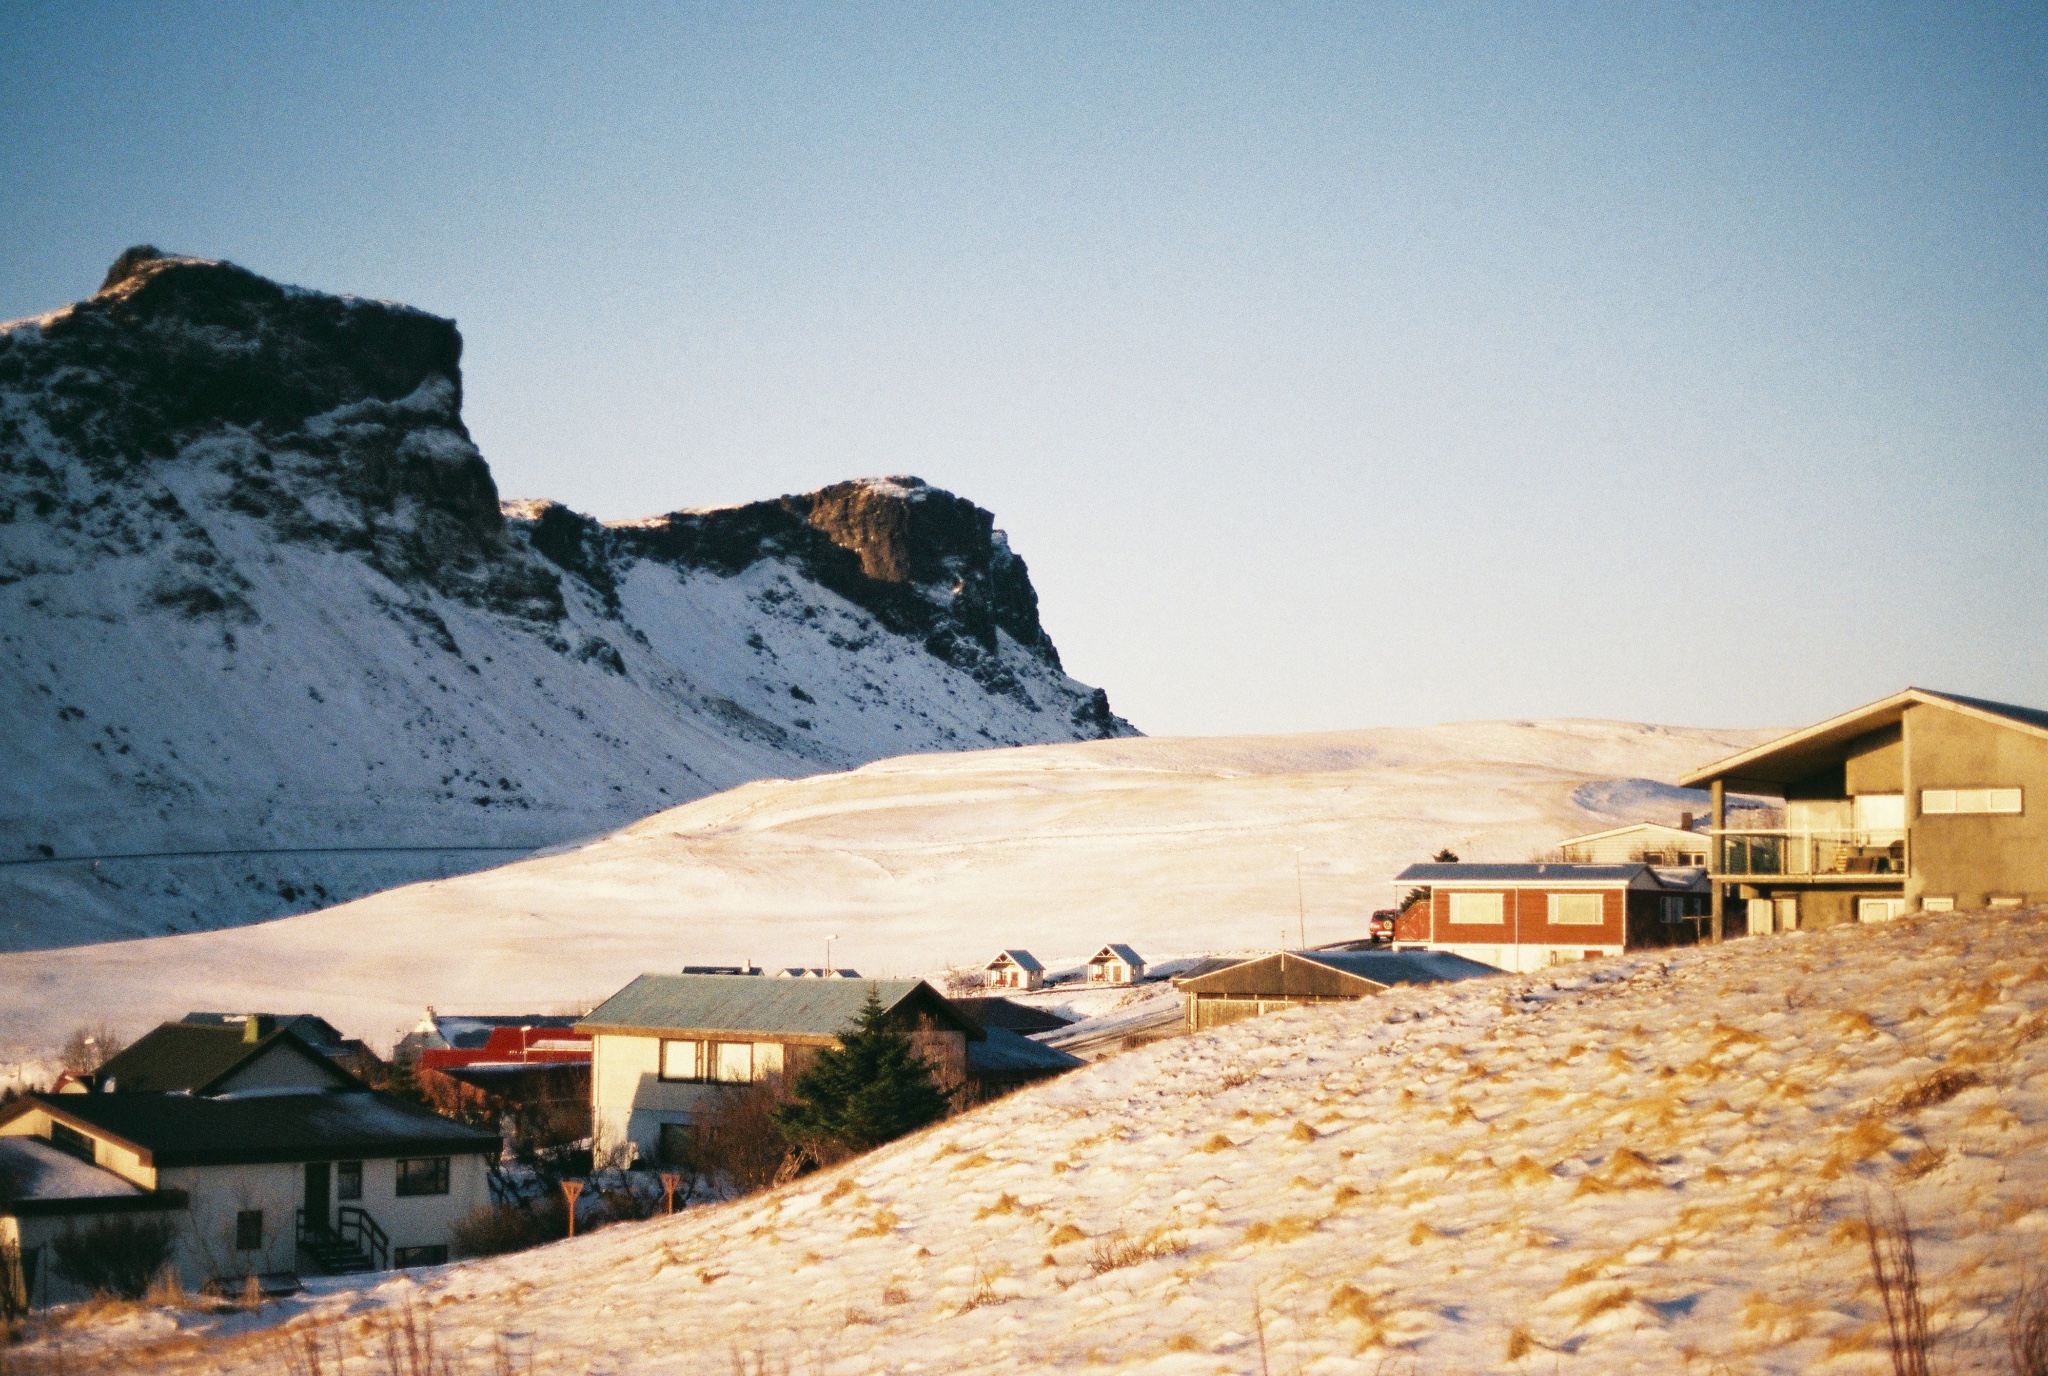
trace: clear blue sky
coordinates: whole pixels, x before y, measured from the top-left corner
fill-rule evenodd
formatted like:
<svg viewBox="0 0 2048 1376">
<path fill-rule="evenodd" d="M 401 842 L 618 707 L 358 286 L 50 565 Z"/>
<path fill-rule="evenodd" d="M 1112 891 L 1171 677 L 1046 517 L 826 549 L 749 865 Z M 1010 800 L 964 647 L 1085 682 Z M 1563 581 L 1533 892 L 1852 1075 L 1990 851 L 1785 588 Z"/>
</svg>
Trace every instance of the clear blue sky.
<svg viewBox="0 0 2048 1376">
<path fill-rule="evenodd" d="M 863 474 L 913 472 L 989 506 L 1027 559 L 1067 666 L 1153 733 L 1299 730 L 1471 718 L 1589 715 L 1703 724 L 1798 724 L 1913 683 L 2048 706 L 2048 13 L 2041 6 L 1277 7 L 273 6 L 11 5 L 0 11 L 0 317 L 82 297 L 128 243 L 232 259 L 280 280 L 407 301 L 458 319 L 466 338 L 468 419 L 507 496 L 549 496 L 610 519 L 751 499 Z"/>
</svg>

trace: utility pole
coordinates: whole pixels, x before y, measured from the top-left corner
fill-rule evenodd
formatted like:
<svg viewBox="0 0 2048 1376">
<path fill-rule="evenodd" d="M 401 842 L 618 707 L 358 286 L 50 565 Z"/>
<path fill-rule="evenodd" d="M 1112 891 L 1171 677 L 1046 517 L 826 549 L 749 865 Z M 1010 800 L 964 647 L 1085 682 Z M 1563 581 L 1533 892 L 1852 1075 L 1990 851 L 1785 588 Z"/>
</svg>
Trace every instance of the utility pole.
<svg viewBox="0 0 2048 1376">
<path fill-rule="evenodd" d="M 1293 848 L 1297 878 L 1298 919 L 1301 949 L 1306 949 L 1305 924 L 1305 901 L 1302 874 L 1302 856 L 1304 847 L 1296 844 Z"/>
<path fill-rule="evenodd" d="M 826 939 L 825 950 L 824 974 L 829 977 L 832 971 L 831 956 L 832 943 L 838 939 L 838 934 L 833 934 Z"/>
</svg>

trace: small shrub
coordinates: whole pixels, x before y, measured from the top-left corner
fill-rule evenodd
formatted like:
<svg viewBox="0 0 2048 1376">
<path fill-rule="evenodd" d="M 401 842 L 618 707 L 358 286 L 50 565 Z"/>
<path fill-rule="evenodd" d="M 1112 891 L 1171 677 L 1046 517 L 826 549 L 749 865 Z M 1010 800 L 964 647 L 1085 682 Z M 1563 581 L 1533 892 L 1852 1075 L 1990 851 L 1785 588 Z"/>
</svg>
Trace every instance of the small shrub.
<svg viewBox="0 0 2048 1376">
<path fill-rule="evenodd" d="M 1149 1260 L 1184 1254 L 1189 1245 L 1176 1235 L 1157 1233 L 1145 1239 L 1134 1238 L 1119 1229 L 1095 1238 L 1087 1263 L 1092 1274 L 1100 1275 Z"/>
<path fill-rule="evenodd" d="M 159 1271 L 169 1262 L 179 1225 L 173 1218 L 161 1217 L 110 1218 L 82 1231 L 68 1231 L 51 1241 L 57 1273 L 74 1284 L 94 1292 L 135 1300 L 144 1294 Z"/>
<path fill-rule="evenodd" d="M 93 1026 L 81 1026 L 73 1031 L 60 1054 L 64 1068 L 77 1074 L 88 1074 L 95 1071 L 124 1048 L 124 1040 L 105 1021 Z"/>
<path fill-rule="evenodd" d="M 566 1236 L 566 1206 L 558 1196 L 530 1209 L 514 1205 L 492 1205 L 477 1210 L 455 1224 L 451 1237 L 454 1252 L 461 1257 L 487 1257 L 525 1250 Z"/>
<path fill-rule="evenodd" d="M 1947 1102 L 1966 1089 L 1982 1083 L 1982 1077 L 1975 1072 L 1944 1067 L 1933 1072 L 1909 1087 L 1896 1098 L 1899 1110 L 1910 1112 Z"/>
<path fill-rule="evenodd" d="M 2030 1276 L 2023 1279 L 2006 1316 L 2006 1344 L 2012 1376 L 2048 1376 L 2048 1282 Z"/>
<path fill-rule="evenodd" d="M 1881 1210 L 1865 1198 L 1864 1220 L 1871 1273 L 1885 1314 L 1890 1357 L 1894 1376 L 1930 1376 L 1928 1319 L 1919 1288 L 1914 1233 L 1903 1208 L 1895 1199 L 1888 1210 Z"/>
</svg>

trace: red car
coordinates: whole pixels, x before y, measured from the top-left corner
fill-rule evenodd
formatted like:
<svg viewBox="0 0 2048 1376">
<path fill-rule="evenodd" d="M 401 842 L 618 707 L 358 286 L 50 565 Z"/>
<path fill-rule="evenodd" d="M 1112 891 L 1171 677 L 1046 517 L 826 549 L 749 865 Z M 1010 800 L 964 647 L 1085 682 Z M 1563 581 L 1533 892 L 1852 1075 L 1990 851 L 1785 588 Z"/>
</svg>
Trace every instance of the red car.
<svg viewBox="0 0 2048 1376">
<path fill-rule="evenodd" d="M 1392 941 L 1395 935 L 1397 919 L 1400 913 L 1395 909 L 1384 909 L 1373 912 L 1368 927 L 1368 937 L 1374 941 Z"/>
</svg>

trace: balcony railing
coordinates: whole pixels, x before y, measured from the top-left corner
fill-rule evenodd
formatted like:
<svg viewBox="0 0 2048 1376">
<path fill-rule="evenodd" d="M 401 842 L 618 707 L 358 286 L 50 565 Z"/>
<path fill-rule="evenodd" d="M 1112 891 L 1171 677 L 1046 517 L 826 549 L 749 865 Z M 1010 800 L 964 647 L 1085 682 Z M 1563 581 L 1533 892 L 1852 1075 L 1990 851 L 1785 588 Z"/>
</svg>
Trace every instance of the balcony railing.
<svg viewBox="0 0 2048 1376">
<path fill-rule="evenodd" d="M 1904 830 L 1825 831 L 1759 830 L 1731 830 L 1713 832 L 1715 848 L 1714 874 L 1733 876 L 1790 876 L 1857 879 L 1881 876 L 1900 879 L 1908 872 L 1907 842 Z"/>
</svg>

